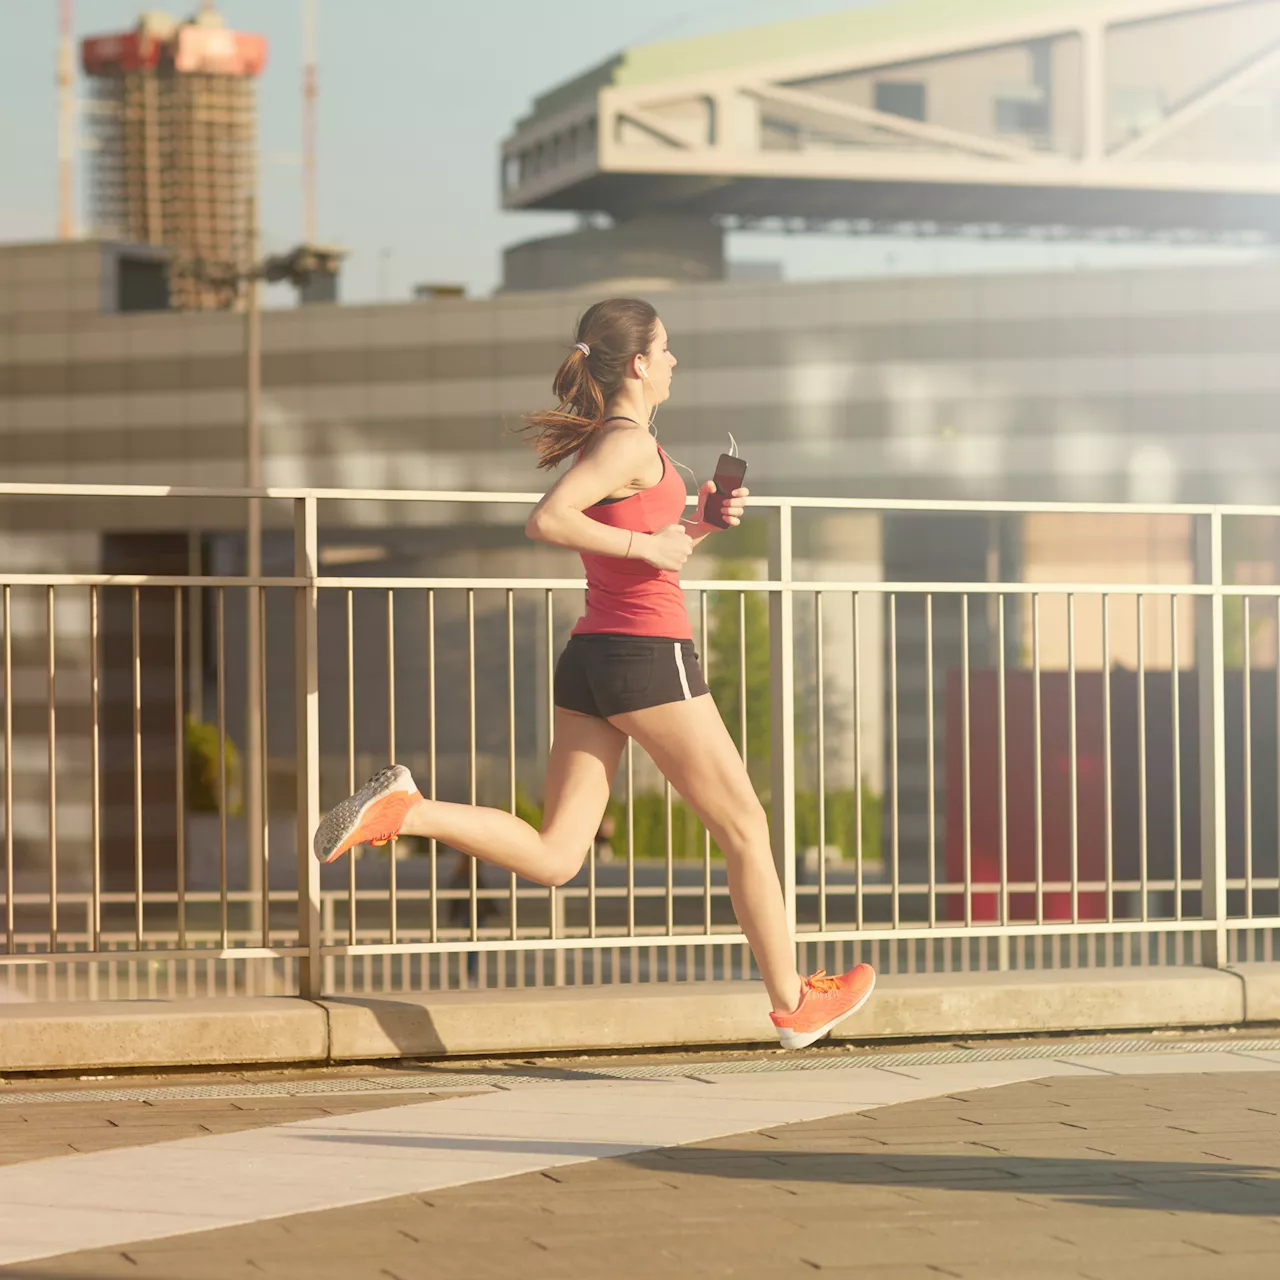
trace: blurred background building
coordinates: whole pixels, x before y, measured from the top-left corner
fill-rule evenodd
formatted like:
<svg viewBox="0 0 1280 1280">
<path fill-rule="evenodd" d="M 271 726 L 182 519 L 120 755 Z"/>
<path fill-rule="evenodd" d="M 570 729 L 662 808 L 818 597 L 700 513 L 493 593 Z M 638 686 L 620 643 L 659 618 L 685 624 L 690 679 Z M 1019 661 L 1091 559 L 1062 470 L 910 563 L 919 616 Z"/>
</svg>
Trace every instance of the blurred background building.
<svg viewBox="0 0 1280 1280">
<path fill-rule="evenodd" d="M 145 12 L 133 30 L 86 39 L 81 46 L 82 65 L 91 87 L 92 154 L 89 223 L 95 235 L 169 250 L 168 276 L 172 305 L 186 309 L 226 308 L 241 295 L 238 278 L 251 252 L 250 211 L 258 173 L 255 80 L 266 63 L 267 45 L 261 37 L 227 29 L 221 17 L 207 3 L 190 21 L 180 22 L 160 12 Z"/>
<path fill-rule="evenodd" d="M 580 229 L 511 247 L 496 296 L 471 300 L 429 285 L 403 304 L 349 306 L 318 303 L 265 311 L 258 340 L 231 307 L 251 255 L 247 211 L 255 180 L 253 78 L 265 65 L 262 41 L 227 30 L 207 7 L 189 23 L 148 16 L 130 33 L 85 42 L 82 58 L 101 106 L 92 193 L 94 238 L 0 247 L 0 457 L 7 480 L 242 485 L 256 404 L 262 481 L 277 485 L 526 491 L 544 483 L 514 433 L 523 411 L 545 404 L 582 309 L 603 292 L 645 291 L 658 305 L 680 360 L 673 399 L 657 418 L 664 447 L 703 479 L 732 430 L 758 493 L 1017 500 L 1276 502 L 1280 468 L 1280 68 L 1280 0 L 1125 0 L 1076 6 L 1057 0 L 904 1 L 820 18 L 630 50 L 544 93 L 501 145 L 502 197 L 508 208 L 572 210 Z M 1188 522 L 1125 517 L 1084 537 L 1051 517 L 951 520 L 844 516 L 797 530 L 807 579 L 1045 580 L 1183 581 L 1192 575 Z M 733 269 L 723 239 L 738 227 L 850 237 L 884 232 L 1252 246 L 1253 260 L 1099 271 L 792 282 Z M 64 508 L 7 500 L 0 509 L 5 560 L 65 571 L 237 571 L 247 560 L 243 505 Z M 577 575 L 575 558 L 525 540 L 521 512 L 446 507 L 390 514 L 373 504 L 322 530 L 321 565 L 326 572 L 445 576 Z M 903 811 L 917 820 L 925 802 L 925 692 L 904 688 L 898 707 Z M 19 823 L 41 832 L 42 723 L 35 709 L 18 724 Z M 522 769 L 541 750 L 541 639 L 521 651 Z M 15 680 L 42 691 L 45 614 L 34 606 L 14 613 Z M 208 609 L 200 650 L 189 655 L 188 705 L 209 711 L 214 695 Z M 443 698 L 466 687 L 461 618 L 441 650 Z M 262 565 L 288 571 L 290 535 L 267 510 Z M 226 692 L 233 736 L 245 701 L 241 646 L 231 646 Z M 995 622 L 976 610 L 969 633 L 974 664 L 994 662 Z M 65 793 L 67 850 L 88 837 L 88 799 Z M 959 651 L 959 619 L 938 613 L 934 638 L 940 664 Z M 901 653 L 919 655 L 924 621 L 904 611 L 897 624 Z M 1025 652 L 1029 619 L 1011 606 L 1005 646 L 1012 661 Z M 867 742 L 884 738 L 879 684 L 862 701 Z M 466 750 L 442 744 L 441 785 L 462 784 Z M 758 571 L 764 543 L 743 533 L 722 548 Z M 397 621 L 398 652 L 423 652 L 422 619 Z M 360 726 L 362 756 L 381 752 L 385 729 L 374 712 Z M 156 656 L 156 715 L 163 722 L 173 675 Z M 129 655 L 115 648 L 104 679 L 119 695 Z M 1136 660 L 1136 633 L 1116 623 L 1116 659 Z M 84 703 L 88 682 L 69 674 L 58 699 Z M 343 653 L 325 652 L 325 678 L 341 683 Z M 405 684 L 405 726 L 425 691 Z M 904 828 L 904 858 L 919 856 L 919 831 Z M 869 615 L 866 636 L 881 645 L 883 624 Z M 260 341 L 261 396 L 249 373 Z M 376 648 L 379 618 L 358 620 Z M 944 732 L 942 683 L 933 709 Z"/>
<path fill-rule="evenodd" d="M 906 0 L 761 28 L 629 50 L 542 95 L 503 146 L 503 199 L 508 208 L 569 210 L 608 223 L 507 251 L 507 287 L 578 285 L 600 271 L 623 277 L 723 278 L 723 231 L 757 227 L 857 235 L 903 228 L 914 234 L 1174 236 L 1272 236 L 1280 226 L 1280 7 L 1272 0 L 1124 0 L 1072 4 L 1064 0 Z"/>
</svg>

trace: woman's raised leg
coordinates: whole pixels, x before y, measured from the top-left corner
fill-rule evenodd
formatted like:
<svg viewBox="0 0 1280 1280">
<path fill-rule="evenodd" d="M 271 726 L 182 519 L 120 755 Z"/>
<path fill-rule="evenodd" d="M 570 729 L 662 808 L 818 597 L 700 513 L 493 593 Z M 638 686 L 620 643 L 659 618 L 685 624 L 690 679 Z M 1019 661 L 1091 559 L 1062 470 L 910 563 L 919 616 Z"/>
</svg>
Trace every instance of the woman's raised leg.
<svg viewBox="0 0 1280 1280">
<path fill-rule="evenodd" d="M 540 831 L 505 810 L 421 798 L 407 782 L 393 799 L 400 804 L 393 821 L 396 834 L 433 838 L 470 855 L 544 885 L 563 885 L 580 870 L 605 810 L 626 739 L 624 734 L 605 720 L 556 708 L 554 737 L 546 775 L 544 817 Z M 358 795 L 345 805 L 350 818 L 340 817 L 341 805 L 321 825 L 316 838 L 317 851 L 332 849 L 331 857 L 364 840 L 379 823 Z M 336 819 L 343 825 L 331 831 Z"/>
</svg>

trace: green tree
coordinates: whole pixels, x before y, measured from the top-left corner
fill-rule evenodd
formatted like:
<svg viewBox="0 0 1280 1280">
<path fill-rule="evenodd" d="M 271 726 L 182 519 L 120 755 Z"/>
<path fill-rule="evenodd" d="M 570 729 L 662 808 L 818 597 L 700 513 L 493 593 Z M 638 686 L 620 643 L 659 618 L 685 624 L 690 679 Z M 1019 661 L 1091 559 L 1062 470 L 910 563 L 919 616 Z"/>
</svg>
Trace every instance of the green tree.
<svg viewBox="0 0 1280 1280">
<path fill-rule="evenodd" d="M 199 720 L 188 712 L 185 722 L 185 755 L 186 759 L 185 782 L 187 804 L 195 812 L 217 812 L 219 808 L 219 736 L 217 726 Z M 237 745 L 225 736 L 221 780 L 225 787 L 225 803 L 228 816 L 239 816 L 242 808 L 241 761 Z"/>
</svg>

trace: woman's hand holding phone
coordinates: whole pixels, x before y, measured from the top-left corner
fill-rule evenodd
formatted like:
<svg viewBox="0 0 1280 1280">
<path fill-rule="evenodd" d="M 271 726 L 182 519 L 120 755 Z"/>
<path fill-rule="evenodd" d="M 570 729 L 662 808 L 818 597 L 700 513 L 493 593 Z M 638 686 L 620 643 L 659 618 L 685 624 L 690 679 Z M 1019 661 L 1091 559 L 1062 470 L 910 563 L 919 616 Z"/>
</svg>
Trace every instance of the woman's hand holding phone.
<svg viewBox="0 0 1280 1280">
<path fill-rule="evenodd" d="M 716 528 L 726 528 L 738 526 L 745 512 L 746 500 L 751 492 L 748 488 L 742 487 L 731 490 L 726 496 L 719 496 L 711 504 L 713 509 L 718 508 L 721 523 L 707 518 L 709 501 L 719 492 L 715 481 L 706 481 L 701 488 L 697 521 Z"/>
<path fill-rule="evenodd" d="M 735 526 L 740 522 L 744 509 L 744 499 L 750 494 L 744 485 L 747 464 L 742 458 L 723 453 L 719 458 L 712 482 L 701 490 L 700 518 L 703 523 L 713 528 L 725 529 Z"/>
</svg>

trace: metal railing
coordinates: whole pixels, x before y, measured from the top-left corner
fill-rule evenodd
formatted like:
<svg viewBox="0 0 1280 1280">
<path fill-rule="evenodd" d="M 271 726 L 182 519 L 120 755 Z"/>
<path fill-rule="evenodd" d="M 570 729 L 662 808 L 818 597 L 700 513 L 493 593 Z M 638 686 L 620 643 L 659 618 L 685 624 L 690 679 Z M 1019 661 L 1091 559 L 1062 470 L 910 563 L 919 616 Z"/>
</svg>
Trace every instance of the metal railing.
<svg viewBox="0 0 1280 1280">
<path fill-rule="evenodd" d="M 320 571 L 320 503 L 526 508 L 538 495 L 5 484 L 0 499 L 50 499 L 67 509 L 96 500 L 245 503 L 291 514 L 291 573 L 2 573 L 4 818 L 0 985 L 38 997 L 361 991 L 750 977 L 751 957 L 730 913 L 723 860 L 706 832 L 628 743 L 615 810 L 618 847 L 592 845 L 579 878 L 555 889 L 490 874 L 428 841 L 408 857 L 367 855 L 322 873 L 309 848 L 320 814 L 386 759 L 411 763 L 425 794 L 535 813 L 552 720 L 552 668 L 583 587 L 580 579 L 344 575 Z M 891 970 L 1153 963 L 1226 963 L 1273 956 L 1280 923 L 1280 679 L 1280 586 L 1226 581 L 1223 522 L 1280 520 L 1280 508 L 969 503 L 762 498 L 751 516 L 768 526 L 766 577 L 689 580 L 685 588 L 700 653 L 740 752 L 767 799 L 776 863 L 803 964 L 838 968 L 864 956 Z M 797 522 L 835 515 L 883 519 L 1141 516 L 1182 520 L 1195 532 L 1192 582 L 804 579 L 794 545 Z M 228 693 L 248 644 L 257 649 L 243 722 L 254 737 L 232 752 Z M 188 712 L 207 697 L 215 710 L 199 757 Z M 256 783 L 246 822 L 236 815 L 236 758 Z M 212 801 L 198 812 L 191 789 L 201 763 Z M 1129 663 L 1116 662 L 1115 631 L 1123 614 Z"/>
</svg>

